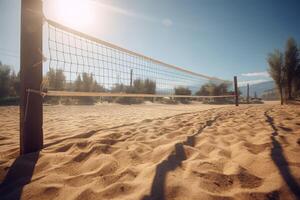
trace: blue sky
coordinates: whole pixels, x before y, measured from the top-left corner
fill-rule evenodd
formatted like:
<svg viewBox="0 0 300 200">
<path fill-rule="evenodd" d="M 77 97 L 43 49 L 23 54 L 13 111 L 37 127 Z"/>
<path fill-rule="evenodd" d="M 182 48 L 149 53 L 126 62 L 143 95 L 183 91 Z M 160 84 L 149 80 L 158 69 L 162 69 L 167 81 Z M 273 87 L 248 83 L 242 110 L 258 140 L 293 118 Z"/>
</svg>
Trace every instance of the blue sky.
<svg viewBox="0 0 300 200">
<path fill-rule="evenodd" d="M 300 44 L 300 0 L 294 0 L 180 0 L 109 0 L 90 0 L 86 2 L 93 7 L 94 19 L 93 24 L 75 24 L 69 23 L 60 15 L 56 13 L 56 8 L 53 4 L 54 0 L 44 0 L 44 12 L 47 18 L 64 23 L 78 30 L 129 49 L 168 63 L 189 69 L 200 73 L 225 79 L 232 79 L 233 75 L 238 75 L 240 81 L 257 82 L 270 79 L 266 72 L 268 66 L 266 60 L 267 54 L 276 48 L 283 49 L 287 38 L 292 35 Z M 20 0 L 0 0 L 0 59 L 3 63 L 13 65 L 17 70 L 19 67 L 20 9 Z M 76 16 L 80 19 L 80 13 Z"/>
</svg>

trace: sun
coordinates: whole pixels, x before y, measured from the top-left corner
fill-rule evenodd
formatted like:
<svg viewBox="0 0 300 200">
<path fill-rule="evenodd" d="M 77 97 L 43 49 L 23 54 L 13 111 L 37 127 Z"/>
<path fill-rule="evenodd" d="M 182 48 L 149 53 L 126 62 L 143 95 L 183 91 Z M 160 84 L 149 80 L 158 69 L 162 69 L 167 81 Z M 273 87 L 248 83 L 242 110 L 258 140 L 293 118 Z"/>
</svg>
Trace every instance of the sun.
<svg viewBox="0 0 300 200">
<path fill-rule="evenodd" d="M 79 27 L 81 28 L 94 25 L 93 24 L 95 19 L 94 14 L 94 9 L 93 7 L 88 0 L 57 0 L 59 1 L 55 1 L 56 13 L 58 17 L 63 24 L 75 27 Z"/>
</svg>

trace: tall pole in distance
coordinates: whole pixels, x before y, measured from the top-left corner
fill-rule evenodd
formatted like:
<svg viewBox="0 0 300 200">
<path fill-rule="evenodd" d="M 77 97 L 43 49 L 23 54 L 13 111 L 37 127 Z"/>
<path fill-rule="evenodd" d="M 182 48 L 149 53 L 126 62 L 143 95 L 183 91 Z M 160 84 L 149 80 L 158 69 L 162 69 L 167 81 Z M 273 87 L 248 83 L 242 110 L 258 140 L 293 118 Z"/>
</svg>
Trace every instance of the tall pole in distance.
<svg viewBox="0 0 300 200">
<path fill-rule="evenodd" d="M 130 72 L 130 87 L 132 87 L 133 81 L 133 69 L 131 69 Z"/>
<path fill-rule="evenodd" d="M 249 84 L 247 84 L 247 103 L 249 104 L 250 103 L 249 100 Z"/>
<path fill-rule="evenodd" d="M 235 98 L 235 105 L 238 106 L 239 106 L 239 100 L 238 87 L 237 80 L 237 76 L 234 76 L 234 84 Z"/>
<path fill-rule="evenodd" d="M 40 90 L 40 86 L 42 82 L 42 28 L 43 24 L 42 11 L 42 0 L 21 0 L 21 56 L 20 77 L 21 81 L 20 102 L 20 155 L 37 151 L 43 148 L 43 134 L 42 125 L 43 119 L 42 96 L 36 93 L 28 92 L 28 89 Z"/>
</svg>

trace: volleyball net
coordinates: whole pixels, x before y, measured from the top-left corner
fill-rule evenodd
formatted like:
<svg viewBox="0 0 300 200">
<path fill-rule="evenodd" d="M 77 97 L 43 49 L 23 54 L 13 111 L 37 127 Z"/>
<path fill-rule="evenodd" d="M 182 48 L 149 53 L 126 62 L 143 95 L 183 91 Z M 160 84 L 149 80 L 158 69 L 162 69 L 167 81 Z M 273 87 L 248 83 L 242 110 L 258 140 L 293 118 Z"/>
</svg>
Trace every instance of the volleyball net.
<svg viewBox="0 0 300 200">
<path fill-rule="evenodd" d="M 211 84 L 218 85 L 223 84 L 228 86 L 229 90 L 232 88 L 232 82 L 201 74 L 179 67 L 162 62 L 96 38 L 80 32 L 50 20 L 46 20 L 46 27 L 43 34 L 44 39 L 44 48 L 43 53 L 46 58 L 43 67 L 43 88 L 47 91 L 44 95 L 51 96 L 114 96 L 137 97 L 175 97 L 194 98 L 198 97 L 225 98 L 233 98 L 234 94 L 227 91 L 217 93 L 201 92 L 201 86 Z"/>
<path fill-rule="evenodd" d="M 43 2 L 39 0 L 22 1 L 21 7 L 20 80 L 20 153 L 24 154 L 38 151 L 43 148 L 43 101 L 43 97 L 49 96 L 48 100 L 69 100 L 73 104 L 90 102 L 94 103 L 97 97 L 107 97 L 108 101 L 114 97 L 119 97 L 132 100 L 141 98 L 128 98 L 131 97 L 140 97 L 144 99 L 151 97 L 158 97 L 182 98 L 211 98 L 235 100 L 236 107 L 238 105 L 237 78 L 232 82 L 194 72 L 181 67 L 174 66 L 104 41 L 72 29 L 56 22 L 46 19 L 43 13 Z M 217 85 L 222 87 L 211 87 Z"/>
</svg>

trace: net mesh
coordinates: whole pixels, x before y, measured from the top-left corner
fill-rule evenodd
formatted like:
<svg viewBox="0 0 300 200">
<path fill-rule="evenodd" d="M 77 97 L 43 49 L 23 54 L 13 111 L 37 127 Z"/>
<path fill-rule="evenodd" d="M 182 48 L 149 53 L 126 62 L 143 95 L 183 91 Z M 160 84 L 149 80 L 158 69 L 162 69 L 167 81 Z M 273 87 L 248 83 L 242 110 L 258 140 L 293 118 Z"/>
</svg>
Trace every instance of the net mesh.
<svg viewBox="0 0 300 200">
<path fill-rule="evenodd" d="M 175 88 L 184 88 L 190 91 L 185 95 L 195 95 L 202 85 L 209 82 L 217 84 L 224 82 L 223 80 L 203 75 L 161 62 L 114 45 L 97 39 L 73 30 L 51 21 L 48 21 L 46 34 L 48 39 L 47 42 L 47 53 L 48 61 L 44 68 L 44 73 L 47 78 L 47 86 L 49 90 L 58 91 L 94 92 L 119 93 L 132 93 L 166 95 L 175 95 Z M 79 86 L 79 82 L 84 83 Z"/>
</svg>

